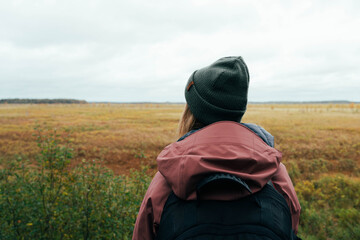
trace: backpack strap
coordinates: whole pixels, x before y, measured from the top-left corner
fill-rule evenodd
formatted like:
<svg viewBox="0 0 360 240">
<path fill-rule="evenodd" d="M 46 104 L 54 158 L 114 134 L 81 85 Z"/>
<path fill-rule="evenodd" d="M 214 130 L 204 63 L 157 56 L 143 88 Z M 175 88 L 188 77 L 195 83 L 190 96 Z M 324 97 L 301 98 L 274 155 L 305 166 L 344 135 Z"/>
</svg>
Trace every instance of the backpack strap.
<svg viewBox="0 0 360 240">
<path fill-rule="evenodd" d="M 266 183 L 271 186 L 276 190 L 275 186 L 274 186 L 272 181 L 270 180 Z"/>
</svg>

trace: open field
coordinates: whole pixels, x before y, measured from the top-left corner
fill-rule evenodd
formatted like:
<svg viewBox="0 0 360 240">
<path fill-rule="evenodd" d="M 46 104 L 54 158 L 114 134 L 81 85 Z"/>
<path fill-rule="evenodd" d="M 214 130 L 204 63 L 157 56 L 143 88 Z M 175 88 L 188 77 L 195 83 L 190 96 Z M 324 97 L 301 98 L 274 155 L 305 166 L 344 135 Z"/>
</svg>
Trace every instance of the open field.
<svg viewBox="0 0 360 240">
<path fill-rule="evenodd" d="M 10 158 L 17 154 L 31 158 L 40 150 L 36 147 L 34 126 L 39 125 L 43 127 L 57 128 L 60 133 L 65 129 L 70 131 L 70 139 L 76 153 L 73 164 L 83 159 L 100 159 L 117 174 L 126 174 L 130 168 L 138 168 L 141 163 L 150 164 L 152 168 L 156 168 L 155 160 L 160 151 L 168 144 L 177 139 L 176 132 L 177 125 L 183 106 L 179 105 L 142 104 L 125 105 L 115 104 L 53 105 L 10 105 L 0 105 L 0 157 L 5 158 Z M 297 165 L 303 176 L 325 174 L 339 172 L 354 176 L 358 174 L 357 169 L 360 160 L 360 105 L 250 105 L 242 121 L 255 123 L 262 126 L 275 136 L 276 147 L 283 152 L 283 161 L 292 165 Z"/>
<path fill-rule="evenodd" d="M 300 235 L 306 239 L 356 239 L 360 234 L 360 105 L 354 104 L 339 105 L 328 104 L 324 105 L 250 105 L 242 121 L 255 123 L 262 126 L 275 136 L 275 145 L 283 154 L 283 160 L 295 185 L 302 207 Z M 34 129 L 39 124 L 41 129 L 57 129 L 60 143 L 68 139 L 74 151 L 68 168 L 72 168 L 86 160 L 98 159 L 117 175 L 128 175 L 131 168 L 140 169 L 142 165 L 148 166 L 150 175 L 156 171 L 156 157 L 165 146 L 177 139 L 176 132 L 177 124 L 184 105 L 142 104 L 90 104 L 68 105 L 20 105 L 2 104 L 0 108 L 0 170 L 7 167 L 6 162 L 11 160 L 16 155 L 29 160 L 30 166 L 36 168 L 38 163 L 34 160 L 41 150 L 37 145 L 38 130 Z"/>
<path fill-rule="evenodd" d="M 127 173 L 130 168 L 139 167 L 140 162 L 149 163 L 156 167 L 154 160 L 165 145 L 176 139 L 175 130 L 182 107 L 177 105 L 122 105 L 86 104 L 84 105 L 0 105 L 0 156 L 6 158 L 11 157 L 15 154 L 25 155 L 30 157 L 35 156 L 38 151 L 33 134 L 37 134 L 33 127 L 40 125 L 44 128 L 57 128 L 61 133 L 65 129 L 70 131 L 72 145 L 76 153 L 74 164 L 84 159 L 99 159 L 104 161 L 105 165 L 112 169 L 116 173 Z"/>
</svg>

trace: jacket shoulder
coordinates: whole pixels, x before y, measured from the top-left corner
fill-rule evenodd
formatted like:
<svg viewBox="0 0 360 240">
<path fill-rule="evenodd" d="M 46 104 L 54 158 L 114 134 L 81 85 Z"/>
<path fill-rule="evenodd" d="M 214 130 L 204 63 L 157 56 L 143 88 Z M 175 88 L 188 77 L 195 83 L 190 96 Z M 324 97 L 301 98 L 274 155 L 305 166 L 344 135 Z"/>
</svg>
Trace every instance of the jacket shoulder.
<svg viewBox="0 0 360 240">
<path fill-rule="evenodd" d="M 149 186 L 142 203 L 138 214 L 134 228 L 133 236 L 132 240 L 148 239 L 152 239 L 156 235 L 157 231 L 161 218 L 162 213 L 167 199 L 171 192 L 171 189 L 164 177 L 160 172 L 157 172 Z"/>
</svg>

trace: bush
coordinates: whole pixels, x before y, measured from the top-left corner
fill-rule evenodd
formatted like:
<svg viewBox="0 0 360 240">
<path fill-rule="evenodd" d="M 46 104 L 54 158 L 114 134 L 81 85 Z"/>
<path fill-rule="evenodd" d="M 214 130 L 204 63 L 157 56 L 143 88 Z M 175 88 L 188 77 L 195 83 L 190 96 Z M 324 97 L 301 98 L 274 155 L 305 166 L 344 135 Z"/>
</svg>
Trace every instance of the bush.
<svg viewBox="0 0 360 240">
<path fill-rule="evenodd" d="M 109 170 L 102 166 L 100 162 L 83 160 L 81 164 L 71 170 L 67 169 L 73 156 L 68 140 L 61 144 L 59 140 L 64 141 L 55 131 L 44 131 L 38 129 L 37 139 L 41 154 L 36 160 L 37 164 L 34 168 L 30 162 L 18 156 L 14 161 L 0 163 L 4 168 L 0 169 L 0 239 L 131 239 L 134 224 L 138 210 L 150 180 L 145 167 L 140 171 L 132 171 L 129 176 L 116 176 Z"/>
<path fill-rule="evenodd" d="M 70 146 L 68 133 L 64 132 L 60 136 L 56 131 L 37 129 L 36 137 L 40 152 L 35 161 L 29 161 L 23 156 L 17 156 L 11 161 L 0 160 L 0 239 L 131 239 L 133 228 L 138 210 L 150 180 L 145 167 L 138 171 L 133 171 L 127 176 L 116 176 L 98 161 L 83 160 L 77 167 L 70 169 L 69 164 L 73 157 L 73 151 Z M 299 164 L 290 161 L 287 163 L 290 175 L 296 182 L 295 188 L 302 207 L 300 222 L 299 235 L 304 239 L 360 239 L 360 181 L 341 175 L 323 176 L 316 180 L 301 180 L 305 169 L 311 173 L 325 170 L 331 166 L 321 159 L 309 165 L 303 160 Z M 342 166 L 347 169 L 353 168 L 352 161 L 345 161 Z"/>
<path fill-rule="evenodd" d="M 295 188 L 302 207 L 300 219 L 300 235 L 305 239 L 360 239 L 360 182 L 339 174 L 334 176 L 327 176 L 323 177 L 318 180 L 299 182 Z"/>
</svg>

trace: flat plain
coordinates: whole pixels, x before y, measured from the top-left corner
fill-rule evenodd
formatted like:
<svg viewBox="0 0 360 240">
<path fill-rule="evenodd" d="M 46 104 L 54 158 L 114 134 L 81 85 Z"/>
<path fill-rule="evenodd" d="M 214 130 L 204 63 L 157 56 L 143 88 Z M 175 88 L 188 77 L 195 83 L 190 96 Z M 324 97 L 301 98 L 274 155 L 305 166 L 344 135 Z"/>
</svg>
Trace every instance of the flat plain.
<svg viewBox="0 0 360 240">
<path fill-rule="evenodd" d="M 300 225 L 300 232 L 305 239 L 356 239 L 360 234 L 360 104 L 250 104 L 242 122 L 254 123 L 263 127 L 275 137 L 275 147 L 283 153 L 283 161 L 293 182 L 302 206 L 302 215 Z M 60 141 L 69 142 L 74 151 L 74 156 L 71 160 L 70 169 L 85 160 L 98 160 L 117 175 L 128 175 L 131 168 L 140 170 L 142 166 L 147 166 L 150 177 L 156 170 L 156 157 L 166 145 L 177 140 L 176 130 L 184 105 L 178 104 L 94 104 L 0 104 L 0 163 L 12 159 L 16 156 L 29 160 L 32 165 L 36 167 L 35 158 L 41 150 L 37 147 L 36 136 L 39 129 L 55 129 L 60 136 Z M 6 166 L 0 164 L 0 170 Z"/>
<path fill-rule="evenodd" d="M 156 157 L 165 146 L 178 138 L 175 131 L 184 105 L 160 104 L 70 104 L 66 105 L 58 104 L 20 105 L 2 104 L 0 108 L 0 157 L 5 158 L 12 158 L 15 154 L 31 158 L 38 153 L 34 136 L 36 125 L 45 128 L 56 128 L 59 133 L 69 132 L 71 142 L 76 153 L 73 164 L 83 159 L 95 159 L 102 160 L 104 164 L 118 174 L 126 174 L 130 168 L 137 168 L 142 164 L 149 164 L 152 169 L 156 169 Z M 360 159 L 360 105 L 353 104 L 295 105 L 285 105 L 250 105 L 242 121 L 258 124 L 274 135 L 276 148 L 283 152 L 283 161 L 291 166 L 298 165 L 304 178 L 316 172 L 316 176 L 338 172 L 357 177 L 357 169 Z M 322 169 L 314 165 L 326 165 L 326 170 Z"/>
</svg>

